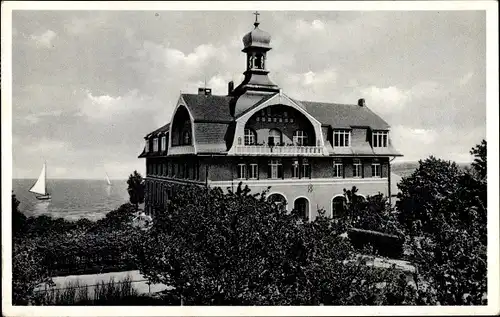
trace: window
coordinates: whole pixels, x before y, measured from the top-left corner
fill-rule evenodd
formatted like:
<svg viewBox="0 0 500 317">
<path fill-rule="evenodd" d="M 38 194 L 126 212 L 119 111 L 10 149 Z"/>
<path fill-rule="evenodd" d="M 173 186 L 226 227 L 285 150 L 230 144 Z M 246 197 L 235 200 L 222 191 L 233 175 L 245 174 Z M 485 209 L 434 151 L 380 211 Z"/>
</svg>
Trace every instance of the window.
<svg viewBox="0 0 500 317">
<path fill-rule="evenodd" d="M 334 146 L 337 147 L 349 147 L 350 141 L 350 131 L 346 130 L 335 130 L 334 133 Z"/>
<path fill-rule="evenodd" d="M 345 207 L 346 201 L 345 197 L 341 196 L 336 196 L 332 201 L 332 217 L 338 217 L 343 215 L 345 211 Z"/>
<path fill-rule="evenodd" d="M 307 144 L 308 137 L 306 132 L 301 130 L 298 130 L 294 132 L 293 138 L 293 142 L 295 145 L 302 146 L 306 146 Z"/>
<path fill-rule="evenodd" d="M 271 146 L 281 145 L 281 133 L 279 130 L 275 129 L 271 129 L 269 132 L 268 143 Z"/>
<path fill-rule="evenodd" d="M 359 159 L 355 159 L 353 163 L 353 177 L 362 177 L 362 165 L 360 160 Z"/>
<path fill-rule="evenodd" d="M 238 164 L 238 179 L 246 179 L 246 165 L 244 164 Z"/>
<path fill-rule="evenodd" d="M 254 164 L 250 164 L 249 174 L 249 178 L 252 179 L 258 179 L 258 164 L 252 163 Z"/>
<path fill-rule="evenodd" d="M 275 179 L 281 178 L 283 177 L 282 164 L 280 160 L 274 159 L 275 160 L 270 160 L 269 164 L 268 177 L 268 178 Z"/>
<path fill-rule="evenodd" d="M 145 151 L 146 153 L 149 152 L 149 140 L 146 140 L 145 145 Z"/>
<path fill-rule="evenodd" d="M 261 54 L 257 54 L 254 60 L 254 64 L 255 68 L 259 69 L 263 69 L 264 68 L 263 66 L 264 62 L 263 59 L 263 55 Z"/>
<path fill-rule="evenodd" d="M 166 151 L 167 150 L 166 143 L 166 136 L 163 136 L 161 140 L 161 149 L 162 151 Z"/>
<path fill-rule="evenodd" d="M 183 145 L 189 145 L 191 144 L 190 135 L 189 131 L 184 131 L 183 134 Z"/>
<path fill-rule="evenodd" d="M 334 161 L 333 170 L 333 177 L 342 177 L 343 175 L 343 166 L 342 161 Z"/>
<path fill-rule="evenodd" d="M 372 163 L 372 177 L 381 177 L 381 168 L 380 163 Z"/>
<path fill-rule="evenodd" d="M 157 152 L 158 150 L 158 138 L 154 138 L 153 141 L 153 152 Z"/>
<path fill-rule="evenodd" d="M 311 176 L 311 169 L 309 164 L 307 160 L 305 158 L 302 163 L 302 176 L 306 178 L 310 178 Z"/>
<path fill-rule="evenodd" d="M 256 136 L 255 132 L 251 129 L 245 129 L 244 132 L 244 145 L 255 145 L 256 143 Z"/>
<path fill-rule="evenodd" d="M 292 169 L 292 178 L 299 178 L 299 162 L 300 161 L 296 160 L 293 162 Z"/>
<path fill-rule="evenodd" d="M 296 199 L 294 203 L 294 208 L 297 212 L 300 218 L 304 220 L 305 221 L 307 221 L 309 217 L 309 204 L 308 200 L 302 197 L 297 199 Z"/>
<path fill-rule="evenodd" d="M 372 146 L 375 147 L 387 147 L 388 145 L 388 132 L 386 131 L 374 131 L 372 134 Z"/>
</svg>

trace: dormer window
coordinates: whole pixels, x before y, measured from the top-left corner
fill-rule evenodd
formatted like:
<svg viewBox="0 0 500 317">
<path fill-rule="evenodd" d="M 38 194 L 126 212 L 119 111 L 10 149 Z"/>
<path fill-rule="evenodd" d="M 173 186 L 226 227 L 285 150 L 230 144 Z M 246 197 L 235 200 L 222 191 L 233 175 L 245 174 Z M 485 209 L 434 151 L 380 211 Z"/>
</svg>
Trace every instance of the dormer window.
<svg viewBox="0 0 500 317">
<path fill-rule="evenodd" d="M 372 145 L 374 148 L 377 147 L 387 147 L 388 145 L 388 131 L 376 131 L 372 132 Z"/>
<path fill-rule="evenodd" d="M 153 141 L 153 152 L 157 152 L 158 150 L 158 138 L 154 138 Z"/>
<path fill-rule="evenodd" d="M 166 143 L 166 136 L 162 136 L 161 141 L 161 149 L 162 151 L 166 151 L 167 148 Z"/>
<path fill-rule="evenodd" d="M 334 130 L 334 147 L 349 147 L 350 145 L 350 136 L 351 132 L 348 130 Z"/>
<path fill-rule="evenodd" d="M 251 129 L 245 129 L 244 132 L 244 145 L 255 145 L 256 143 L 256 136 L 255 132 Z"/>
<path fill-rule="evenodd" d="M 147 139 L 145 143 L 145 151 L 146 153 L 149 152 L 149 140 Z"/>
</svg>

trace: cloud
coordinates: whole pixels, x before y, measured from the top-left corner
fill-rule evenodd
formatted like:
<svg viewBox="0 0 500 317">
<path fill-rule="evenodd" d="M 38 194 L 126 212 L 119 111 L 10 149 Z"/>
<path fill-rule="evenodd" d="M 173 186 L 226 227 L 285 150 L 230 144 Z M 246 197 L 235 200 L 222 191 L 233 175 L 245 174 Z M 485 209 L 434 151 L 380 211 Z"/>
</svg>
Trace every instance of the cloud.
<svg viewBox="0 0 500 317">
<path fill-rule="evenodd" d="M 90 91 L 85 91 L 86 97 L 81 103 L 78 115 L 97 120 L 114 120 L 117 116 L 129 114 L 132 114 L 137 111 L 149 111 L 154 110 L 155 100 L 149 96 L 141 95 L 137 90 L 133 90 L 122 96 L 98 95 L 94 96 Z"/>
<path fill-rule="evenodd" d="M 29 123 L 32 124 L 38 123 L 42 118 L 47 117 L 56 117 L 61 116 L 62 112 L 63 114 L 62 110 L 56 110 L 54 111 L 46 112 L 42 112 L 33 114 L 29 114 L 23 118 Z"/>
<path fill-rule="evenodd" d="M 37 47 L 49 48 L 53 47 L 52 42 L 56 37 L 57 35 L 55 32 L 50 29 L 39 35 L 37 35 L 33 34 L 29 37 L 36 42 Z"/>
<path fill-rule="evenodd" d="M 301 34 L 305 34 L 316 31 L 324 31 L 326 26 L 325 23 L 320 20 L 316 19 L 309 23 L 309 22 L 302 20 L 304 19 L 300 19 L 296 21 L 296 30 Z"/>
<path fill-rule="evenodd" d="M 46 138 L 45 137 L 41 139 L 33 138 L 29 144 L 26 144 L 26 141 L 23 142 L 24 150 L 29 154 L 35 155 L 36 154 L 43 156 L 46 155 L 50 155 L 53 153 L 62 153 L 69 148 L 68 143 L 58 140 Z"/>
<path fill-rule="evenodd" d="M 194 73 L 199 71 L 200 67 L 208 65 L 211 60 L 225 61 L 227 56 L 227 49 L 225 46 L 217 47 L 211 44 L 203 44 L 198 46 L 191 52 L 187 54 L 177 49 L 168 47 L 148 41 L 145 41 L 138 53 L 139 57 L 147 58 L 152 64 L 161 65 L 165 67 L 169 71 L 175 70 L 179 75 L 188 77 Z"/>
<path fill-rule="evenodd" d="M 469 72 L 466 74 L 461 78 L 460 77 L 459 85 L 461 86 L 465 86 L 472 78 L 474 74 L 473 72 Z"/>
<path fill-rule="evenodd" d="M 361 89 L 361 95 L 366 96 L 365 98 L 369 106 L 373 104 L 375 108 L 384 112 L 390 111 L 394 111 L 395 107 L 402 107 L 408 101 L 409 97 L 409 92 L 401 90 L 394 86 L 384 88 L 380 88 L 375 86 L 365 88 Z"/>
</svg>

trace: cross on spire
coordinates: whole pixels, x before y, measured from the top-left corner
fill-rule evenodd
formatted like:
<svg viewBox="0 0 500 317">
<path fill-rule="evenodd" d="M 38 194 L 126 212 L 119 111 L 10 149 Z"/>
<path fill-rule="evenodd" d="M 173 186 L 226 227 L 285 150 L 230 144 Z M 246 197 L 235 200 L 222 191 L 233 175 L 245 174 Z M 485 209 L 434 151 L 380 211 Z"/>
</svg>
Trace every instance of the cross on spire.
<svg viewBox="0 0 500 317">
<path fill-rule="evenodd" d="M 258 16 L 261 14 L 257 11 L 256 10 L 253 14 L 255 15 L 255 20 L 254 24 L 256 28 L 260 23 L 258 21 Z"/>
</svg>

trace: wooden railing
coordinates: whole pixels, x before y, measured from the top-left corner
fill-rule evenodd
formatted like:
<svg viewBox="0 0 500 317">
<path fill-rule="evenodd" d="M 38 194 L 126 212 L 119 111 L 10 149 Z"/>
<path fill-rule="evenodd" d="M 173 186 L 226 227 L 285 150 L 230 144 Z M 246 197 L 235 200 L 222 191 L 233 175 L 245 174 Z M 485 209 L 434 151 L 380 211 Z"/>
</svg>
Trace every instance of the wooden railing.
<svg viewBox="0 0 500 317">
<path fill-rule="evenodd" d="M 323 156 L 323 148 L 319 146 L 282 146 L 250 145 L 247 146 L 236 146 L 235 150 L 235 154 L 244 155 L 266 155 L 273 156 L 271 155 L 288 156 L 306 155 L 309 156 Z"/>
</svg>

